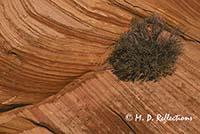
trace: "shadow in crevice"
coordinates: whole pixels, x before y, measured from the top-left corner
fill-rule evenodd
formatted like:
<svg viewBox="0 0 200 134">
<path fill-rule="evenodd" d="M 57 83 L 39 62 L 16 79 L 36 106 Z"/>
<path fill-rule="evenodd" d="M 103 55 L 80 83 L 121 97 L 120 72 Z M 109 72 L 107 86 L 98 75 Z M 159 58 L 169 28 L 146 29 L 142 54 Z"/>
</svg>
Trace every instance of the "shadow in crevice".
<svg viewBox="0 0 200 134">
<path fill-rule="evenodd" d="M 0 104 L 0 113 L 6 112 L 19 108 L 29 105 L 32 105 L 30 104 Z"/>
</svg>

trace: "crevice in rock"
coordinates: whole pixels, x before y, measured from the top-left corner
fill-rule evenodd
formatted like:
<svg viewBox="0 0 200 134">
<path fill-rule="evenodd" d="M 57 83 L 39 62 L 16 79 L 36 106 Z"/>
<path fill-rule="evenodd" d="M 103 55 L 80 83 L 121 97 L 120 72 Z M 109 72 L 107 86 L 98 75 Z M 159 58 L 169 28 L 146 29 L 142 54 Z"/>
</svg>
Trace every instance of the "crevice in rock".
<svg viewBox="0 0 200 134">
<path fill-rule="evenodd" d="M 65 134 L 65 133 L 57 129 L 53 128 L 49 125 L 43 122 L 39 122 L 39 123 L 33 120 L 28 118 L 22 117 L 23 118 L 26 120 L 27 120 L 34 124 L 35 126 L 43 128 L 54 134 Z"/>
<path fill-rule="evenodd" d="M 32 104 L 0 104 L 0 113 L 6 112 L 16 109 L 26 106 L 30 105 Z"/>
<path fill-rule="evenodd" d="M 130 129 L 130 133 L 133 134 L 137 134 L 135 130 L 128 121 L 126 121 L 124 117 L 112 108 L 108 106 L 106 107 L 115 115 L 120 118 L 121 121 Z"/>
</svg>

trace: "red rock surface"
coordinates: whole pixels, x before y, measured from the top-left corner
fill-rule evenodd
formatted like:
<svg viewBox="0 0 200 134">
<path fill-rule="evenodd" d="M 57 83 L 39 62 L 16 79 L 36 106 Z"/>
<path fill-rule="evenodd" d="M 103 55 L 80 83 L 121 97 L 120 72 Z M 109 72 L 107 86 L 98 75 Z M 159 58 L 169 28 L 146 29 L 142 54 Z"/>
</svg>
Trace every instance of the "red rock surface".
<svg viewBox="0 0 200 134">
<path fill-rule="evenodd" d="M 185 0 L 142 0 L 140 1 L 128 0 L 22 0 L 0 0 L 0 101 L 0 105 L 16 103 L 35 103 L 41 101 L 41 103 L 4 113 L 0 113 L 0 133 L 13 134 L 36 134 L 40 133 L 49 134 L 51 129 L 55 130 L 55 133 L 78 134 L 108 134 L 112 133 L 121 134 L 129 134 L 132 130 L 139 134 L 163 134 L 170 133 L 178 134 L 182 133 L 187 134 L 196 134 L 200 133 L 200 106 L 200 73 L 198 69 L 200 66 L 200 58 L 199 54 L 200 50 L 199 42 L 200 36 L 199 22 L 200 12 L 199 13 L 200 4 L 198 0 L 193 0 L 189 1 Z M 183 40 L 184 52 L 177 64 L 177 71 L 172 77 L 168 77 L 157 83 L 125 83 L 120 81 L 109 71 L 102 71 L 101 68 L 105 63 L 106 59 L 112 51 L 113 47 L 113 42 L 118 39 L 121 34 L 128 30 L 130 21 L 132 17 L 145 17 L 153 13 L 152 12 L 160 13 L 167 21 L 170 25 L 179 27 L 185 32 Z M 163 114 L 167 113 L 193 117 L 193 120 L 188 122 L 167 122 L 169 123 L 146 122 L 138 123 L 133 121 L 127 122 L 123 119 L 127 113 L 135 114 L 140 113 L 144 115 L 148 113 L 155 115 L 159 113 Z M 46 124 L 49 129 L 30 123 L 33 128 L 28 130 L 21 128 L 14 131 L 10 129 L 5 130 L 5 126 L 12 128 L 16 123 L 15 119 L 22 116 L 41 124 Z M 49 95 L 55 95 L 45 100 Z M 25 119 L 22 124 L 26 126 Z"/>
</svg>

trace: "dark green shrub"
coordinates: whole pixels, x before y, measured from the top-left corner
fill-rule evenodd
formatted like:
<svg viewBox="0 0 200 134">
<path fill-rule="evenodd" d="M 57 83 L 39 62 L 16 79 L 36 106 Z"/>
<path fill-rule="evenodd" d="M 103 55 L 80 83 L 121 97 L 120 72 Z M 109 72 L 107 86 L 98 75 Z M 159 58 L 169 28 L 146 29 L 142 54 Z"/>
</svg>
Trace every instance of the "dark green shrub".
<svg viewBox="0 0 200 134">
<path fill-rule="evenodd" d="M 146 19 L 142 22 L 134 21 L 131 28 L 128 32 L 121 36 L 121 38 L 115 43 L 116 47 L 115 51 L 113 53 L 109 59 L 108 59 L 113 68 L 113 73 L 121 80 L 127 81 L 131 80 L 132 81 L 138 80 L 147 81 L 152 80 L 157 81 L 160 77 L 170 75 L 175 71 L 175 65 L 177 58 L 181 52 L 181 47 L 180 43 L 178 39 L 178 35 L 179 33 L 177 29 L 169 30 L 171 31 L 166 31 L 166 29 L 169 29 L 166 24 L 164 20 L 160 17 L 155 15 Z"/>
</svg>

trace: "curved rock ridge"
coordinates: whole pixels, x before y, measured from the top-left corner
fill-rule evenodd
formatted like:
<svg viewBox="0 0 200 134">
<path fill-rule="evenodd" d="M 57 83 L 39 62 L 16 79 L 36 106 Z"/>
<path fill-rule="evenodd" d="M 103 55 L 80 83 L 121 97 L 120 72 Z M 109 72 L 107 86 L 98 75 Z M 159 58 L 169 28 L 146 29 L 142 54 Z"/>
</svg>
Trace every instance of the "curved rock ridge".
<svg viewBox="0 0 200 134">
<path fill-rule="evenodd" d="M 38 98 L 42 98 L 57 92 L 61 89 L 68 83 L 72 81 L 76 78 L 89 71 L 95 70 L 104 63 L 111 50 L 112 42 L 118 38 L 128 27 L 131 15 L 127 13 L 121 14 L 121 10 L 101 1 L 92 1 L 94 0 L 85 1 L 67 0 L 69 1 L 59 0 L 0 0 L 0 39 L 1 43 L 0 58 L 0 74 L 1 76 L 0 81 L 1 89 L 5 95 L 11 93 L 12 97 L 17 94 L 25 97 L 21 97 L 22 101 L 25 101 L 26 97 L 25 96 L 41 94 Z M 18 102 L 18 97 L 12 101 Z M 36 96 L 35 101 L 38 100 Z M 31 99 L 30 102 L 35 100 Z"/>
<path fill-rule="evenodd" d="M 182 133 L 187 134 L 196 134 L 200 133 L 199 124 L 200 126 L 200 110 L 199 106 L 200 102 L 200 72 L 198 68 L 200 65 L 198 52 L 200 51 L 200 45 L 194 43 L 188 42 L 184 42 L 184 52 L 178 61 L 177 66 L 177 71 L 172 76 L 161 79 L 159 82 L 147 82 L 143 83 L 137 82 L 134 83 L 130 82 L 121 82 L 112 72 L 107 70 L 82 76 L 79 81 L 73 81 L 60 92 L 56 95 L 49 98 L 37 104 L 8 112 L 0 114 L 0 133 L 12 131 L 10 130 L 4 130 L 6 125 L 13 129 L 15 123 L 19 117 L 24 127 L 28 125 L 27 120 L 21 120 L 22 117 L 30 120 L 42 125 L 43 124 L 49 128 L 51 128 L 55 131 L 60 131 L 58 134 L 66 133 L 64 134 L 96 134 L 97 132 L 100 134 L 123 134 L 135 133 L 138 134 L 164 134 L 169 133 L 178 134 Z M 161 114 L 164 118 L 165 114 L 170 114 L 171 116 L 178 115 L 185 117 L 192 117 L 192 121 L 178 121 L 156 122 L 156 115 Z M 41 133 L 44 131 L 49 134 L 52 133 L 43 127 L 36 125 L 30 125 L 33 127 L 29 128 L 21 127 L 16 134 L 36 134 Z M 140 114 L 146 119 L 147 114 L 151 114 L 155 121 L 145 121 L 137 122 L 134 120 L 136 114 Z M 131 115 L 134 119 L 126 121 L 125 118 L 127 114 Z M 19 127 L 17 124 L 15 127 Z"/>
</svg>

